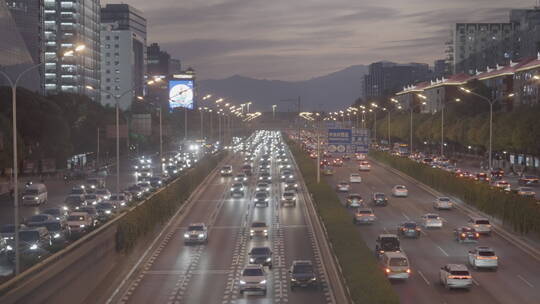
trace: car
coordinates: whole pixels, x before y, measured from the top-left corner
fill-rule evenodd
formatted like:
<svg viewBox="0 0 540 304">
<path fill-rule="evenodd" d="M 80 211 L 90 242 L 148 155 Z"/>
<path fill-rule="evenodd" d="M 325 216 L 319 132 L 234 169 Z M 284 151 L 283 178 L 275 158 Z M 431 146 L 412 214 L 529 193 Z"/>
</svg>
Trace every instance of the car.
<svg viewBox="0 0 540 304">
<path fill-rule="evenodd" d="M 375 192 L 372 196 L 372 201 L 373 205 L 378 206 L 386 206 L 388 203 L 388 199 L 384 193 L 379 192 Z"/>
<path fill-rule="evenodd" d="M 88 205 L 95 205 L 101 202 L 102 201 L 101 197 L 96 194 L 86 194 L 84 197 Z"/>
<path fill-rule="evenodd" d="M 221 168 L 220 173 L 222 177 L 232 176 L 233 172 L 232 166 L 228 165 L 226 165 Z"/>
<path fill-rule="evenodd" d="M 0 237 L 6 240 L 9 240 L 14 239 L 15 233 L 15 225 L 11 224 L 5 224 L 1 226 L 0 227 Z M 21 225 L 20 228 L 26 227 L 25 225 Z"/>
<path fill-rule="evenodd" d="M 268 238 L 268 227 L 265 222 L 255 221 L 254 223 L 253 221 L 250 227 L 250 239 L 257 236 L 262 236 L 266 238 Z"/>
<path fill-rule="evenodd" d="M 109 200 L 111 196 L 111 192 L 107 189 L 101 188 L 96 190 L 95 194 L 101 198 L 101 200 Z"/>
<path fill-rule="evenodd" d="M 92 221 L 92 226 L 95 226 L 97 223 L 99 214 L 95 206 L 89 205 L 91 206 L 84 206 L 77 210 L 79 212 L 85 212 L 88 214 Z"/>
<path fill-rule="evenodd" d="M 398 279 L 405 280 L 410 277 L 411 271 L 409 261 L 407 257 L 404 253 L 400 252 L 384 252 L 381 256 L 379 260 L 381 266 L 387 278 L 392 279 Z"/>
<path fill-rule="evenodd" d="M 255 264 L 263 266 L 268 266 L 270 270 L 271 268 L 272 270 L 272 252 L 270 248 L 268 247 L 255 247 L 250 250 L 248 254 L 249 256 L 249 263 L 251 264 Z"/>
<path fill-rule="evenodd" d="M 144 193 L 149 193 L 152 189 L 152 185 L 151 187 L 150 182 L 146 181 L 141 181 L 137 183 L 137 187 L 138 185 Z"/>
<path fill-rule="evenodd" d="M 86 186 L 81 185 L 80 186 L 76 186 L 71 189 L 68 195 L 83 195 L 83 196 L 87 194 L 85 187 Z"/>
<path fill-rule="evenodd" d="M 518 195 L 528 197 L 535 197 L 536 195 L 536 193 L 532 188 L 528 187 L 518 187 L 517 192 Z"/>
<path fill-rule="evenodd" d="M 518 179 L 518 184 L 523 185 L 535 185 L 539 184 L 540 179 L 536 176 L 530 175 L 526 175 L 521 177 Z"/>
<path fill-rule="evenodd" d="M 282 195 L 281 204 L 281 206 L 290 206 L 295 207 L 296 205 L 297 200 L 296 191 L 292 190 L 294 191 L 284 191 Z"/>
<path fill-rule="evenodd" d="M 428 228 L 442 228 L 443 224 L 443 222 L 441 218 L 440 218 L 438 214 L 430 213 L 422 215 L 421 219 L 422 223 L 422 226 L 427 229 Z"/>
<path fill-rule="evenodd" d="M 246 182 L 248 181 L 248 177 L 243 173 L 239 173 L 241 174 L 237 174 L 234 178 L 234 181 L 237 182 Z"/>
<path fill-rule="evenodd" d="M 370 208 L 358 208 L 355 213 L 353 219 L 353 223 L 356 224 L 371 224 L 375 222 L 376 218 L 372 209 Z"/>
<path fill-rule="evenodd" d="M 48 214 L 53 216 L 56 220 L 60 220 L 64 221 L 66 218 L 68 214 L 68 208 L 66 207 L 58 207 L 56 208 L 48 208 L 42 211 L 42 214 Z"/>
<path fill-rule="evenodd" d="M 416 222 L 412 221 L 408 221 L 401 223 L 397 229 L 397 235 L 412 238 L 419 238 L 421 235 L 421 228 Z"/>
<path fill-rule="evenodd" d="M 336 189 L 339 192 L 348 192 L 350 189 L 350 184 L 346 181 L 342 181 L 337 184 Z"/>
<path fill-rule="evenodd" d="M 233 188 L 230 192 L 231 198 L 235 199 L 244 198 L 245 194 L 243 189 Z"/>
<path fill-rule="evenodd" d="M 271 182 L 271 177 L 270 173 L 266 172 L 262 172 L 259 176 L 259 181 L 262 182 Z"/>
<path fill-rule="evenodd" d="M 127 190 L 132 196 L 132 197 L 137 199 L 141 199 L 145 196 L 145 192 L 143 188 L 141 186 L 137 185 L 131 185 Z"/>
<path fill-rule="evenodd" d="M 159 188 L 163 185 L 164 181 L 164 176 L 152 176 L 149 181 L 151 186 L 155 189 Z"/>
<path fill-rule="evenodd" d="M 468 226 L 475 229 L 479 234 L 483 234 L 490 235 L 492 230 L 491 229 L 491 225 L 490 220 L 484 217 L 471 217 L 468 221 Z"/>
<path fill-rule="evenodd" d="M 323 168 L 322 173 L 323 175 L 328 176 L 332 176 L 334 174 L 334 170 L 331 167 L 327 166 Z"/>
<path fill-rule="evenodd" d="M 244 164 L 241 168 L 242 172 L 247 176 L 251 176 L 252 174 L 252 166 L 248 164 Z"/>
<path fill-rule="evenodd" d="M 184 234 L 184 242 L 185 244 L 194 243 L 207 243 L 208 241 L 208 230 L 205 224 L 203 223 L 192 223 L 187 228 L 187 230 Z"/>
<path fill-rule="evenodd" d="M 25 224 L 28 226 L 32 225 L 39 226 L 43 223 L 46 222 L 50 221 L 55 220 L 55 217 L 49 214 L 40 214 L 32 216 L 26 220 Z"/>
<path fill-rule="evenodd" d="M 440 282 L 444 287 L 448 289 L 455 288 L 459 288 L 470 289 L 473 283 L 471 275 L 466 266 L 462 264 L 448 264 L 440 268 L 439 278 Z"/>
<path fill-rule="evenodd" d="M 270 190 L 270 184 L 265 182 L 260 182 L 256 184 L 256 188 L 255 191 L 265 191 L 269 192 Z"/>
<path fill-rule="evenodd" d="M 433 204 L 433 208 L 439 210 L 451 210 L 453 207 L 453 202 L 450 198 L 446 197 L 438 197 L 434 200 Z"/>
<path fill-rule="evenodd" d="M 19 230 L 19 251 L 22 255 L 36 257 L 40 259 L 48 255 L 50 250 L 53 243 L 52 238 L 47 228 L 43 227 L 26 227 Z M 15 257 L 15 253 L 13 249 L 15 243 L 10 241 L 8 243 L 8 258 L 12 261 Z"/>
<path fill-rule="evenodd" d="M 119 193 L 121 194 L 112 194 L 109 199 L 108 202 L 115 204 L 118 208 L 121 208 L 126 206 L 128 202 L 128 198 L 127 197 L 124 193 Z"/>
<path fill-rule="evenodd" d="M 476 173 L 474 177 L 474 180 L 479 181 L 485 182 L 489 182 L 490 180 L 490 179 L 487 173 L 481 172 L 480 173 Z"/>
<path fill-rule="evenodd" d="M 343 160 L 339 158 L 335 158 L 332 162 L 332 165 L 336 167 L 342 167 L 343 165 Z"/>
<path fill-rule="evenodd" d="M 22 194 L 21 201 L 21 205 L 41 205 L 47 203 L 48 199 L 48 195 L 47 188 L 45 184 L 39 183 L 32 183 L 25 188 Z"/>
<path fill-rule="evenodd" d="M 465 226 L 461 227 L 459 227 L 454 230 L 455 239 L 460 243 L 465 242 L 478 242 L 479 236 L 480 236 L 478 232 L 473 228 Z"/>
<path fill-rule="evenodd" d="M 349 154 L 345 154 L 343 155 L 342 156 L 342 160 L 347 161 L 351 159 L 351 156 Z"/>
<path fill-rule="evenodd" d="M 260 291 L 265 296 L 267 292 L 267 285 L 266 274 L 263 267 L 259 265 L 249 265 L 244 268 L 241 273 L 239 280 L 239 292 L 242 296 L 242 294 L 247 291 Z"/>
<path fill-rule="evenodd" d="M 292 169 L 292 165 L 285 159 L 287 158 L 282 158 L 286 160 L 282 160 L 280 164 L 279 165 L 280 170 L 282 168 Z"/>
<path fill-rule="evenodd" d="M 48 231 L 51 236 L 53 244 L 62 244 L 66 243 L 69 239 L 71 232 L 69 227 L 65 221 L 55 220 L 51 220 L 53 221 L 44 222 L 38 225 L 31 225 L 28 227 L 45 227 Z"/>
<path fill-rule="evenodd" d="M 163 173 L 169 176 L 174 176 L 178 174 L 179 172 L 179 167 L 173 164 L 168 164 L 163 171 Z"/>
<path fill-rule="evenodd" d="M 116 212 L 116 208 L 117 208 L 115 204 L 108 202 L 99 202 L 95 207 L 97 211 L 98 215 L 98 220 L 102 222 L 106 221 L 111 218 L 113 217 Z"/>
<path fill-rule="evenodd" d="M 369 171 L 371 170 L 371 166 L 369 162 L 364 160 L 359 162 L 359 171 Z"/>
<path fill-rule="evenodd" d="M 285 170 L 280 173 L 280 181 L 285 181 L 289 179 L 294 179 L 294 176 L 292 171 L 288 170 Z"/>
<path fill-rule="evenodd" d="M 260 206 L 267 207 L 269 206 L 270 198 L 269 193 L 265 191 L 259 191 L 255 193 L 254 200 L 254 205 L 255 207 Z"/>
<path fill-rule="evenodd" d="M 468 259 L 469 265 L 475 269 L 483 268 L 483 269 L 487 268 L 488 269 L 497 270 L 498 266 L 498 257 L 493 249 L 489 247 L 483 246 L 479 246 L 474 249 L 469 251 L 468 252 Z"/>
<path fill-rule="evenodd" d="M 291 266 L 289 271 L 290 283 L 290 287 L 291 291 L 298 287 L 313 287 L 317 288 L 320 286 L 317 277 L 312 261 L 308 260 L 294 260 Z"/>
<path fill-rule="evenodd" d="M 5 238 L 0 238 L 0 256 L 9 253 L 7 252 L 13 249 L 13 247 L 12 246 L 8 244 L 7 240 L 3 239 Z"/>
<path fill-rule="evenodd" d="M 381 234 L 376 238 L 375 252 L 378 257 L 386 252 L 401 252 L 400 242 L 398 236 L 393 234 Z"/>
<path fill-rule="evenodd" d="M 497 179 L 501 179 L 504 175 L 505 172 L 504 171 L 502 168 L 497 168 L 493 170 L 492 169 L 491 174 L 490 172 L 492 178 Z"/>
<path fill-rule="evenodd" d="M 362 182 L 362 178 L 361 178 L 360 174 L 356 173 L 352 173 L 351 175 L 350 173 L 350 183 L 360 183 Z"/>
<path fill-rule="evenodd" d="M 499 181 L 494 181 L 492 184 L 492 186 L 498 189 L 506 191 L 511 191 L 511 184 L 504 180 L 497 180 Z"/>
<path fill-rule="evenodd" d="M 73 233 L 82 233 L 87 231 L 91 228 L 92 228 L 94 224 L 93 220 L 89 214 L 85 212 L 72 212 L 68 215 L 67 219 L 67 223 Z"/>
<path fill-rule="evenodd" d="M 406 187 L 407 186 L 401 185 L 397 185 L 392 188 L 392 195 L 395 197 L 408 197 L 408 191 Z"/>
</svg>

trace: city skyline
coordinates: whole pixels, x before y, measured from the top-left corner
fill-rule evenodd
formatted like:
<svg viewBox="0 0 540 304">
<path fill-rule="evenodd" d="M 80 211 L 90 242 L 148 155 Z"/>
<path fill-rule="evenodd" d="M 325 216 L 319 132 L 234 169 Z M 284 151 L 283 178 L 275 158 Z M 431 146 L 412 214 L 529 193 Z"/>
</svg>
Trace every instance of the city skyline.
<svg viewBox="0 0 540 304">
<path fill-rule="evenodd" d="M 148 20 L 148 30 L 149 42 L 157 42 L 174 57 L 181 58 L 185 65 L 194 67 L 202 79 L 223 78 L 237 74 L 250 77 L 285 80 L 304 80 L 333 72 L 352 65 L 367 64 L 381 60 L 389 60 L 399 62 L 422 62 L 432 64 L 435 59 L 444 58 L 445 42 L 450 36 L 452 25 L 459 22 L 507 22 L 510 8 L 532 8 L 536 2 L 531 0 L 519 0 L 510 2 L 502 0 L 458 1 L 451 2 L 420 0 L 408 1 L 407 5 L 395 0 L 354 2 L 345 0 L 329 3 L 322 1 L 305 1 L 292 4 L 286 1 L 275 1 L 271 2 L 230 0 L 205 2 L 193 1 L 165 1 L 166 5 L 157 7 L 151 3 L 140 0 L 128 0 L 127 3 L 143 11 Z M 104 5 L 116 1 L 103 1 Z"/>
</svg>

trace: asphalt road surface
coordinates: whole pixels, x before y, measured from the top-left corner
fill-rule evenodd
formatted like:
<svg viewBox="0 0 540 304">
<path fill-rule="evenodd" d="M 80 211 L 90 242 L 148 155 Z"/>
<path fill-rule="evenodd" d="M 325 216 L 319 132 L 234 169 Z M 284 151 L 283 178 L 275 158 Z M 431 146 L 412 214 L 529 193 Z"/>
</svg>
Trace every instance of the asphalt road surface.
<svg viewBox="0 0 540 304">
<path fill-rule="evenodd" d="M 119 286 L 118 296 L 110 299 L 114 303 L 269 303 L 330 303 L 331 299 L 312 232 L 312 227 L 308 225 L 305 203 L 300 194 L 296 207 L 279 207 L 279 200 L 282 189 L 277 175 L 278 171 L 275 161 L 272 161 L 272 180 L 270 207 L 253 207 L 253 197 L 257 176 L 255 172 L 248 182 L 248 192 L 244 199 L 232 199 L 228 192 L 233 181 L 233 177 L 222 177 L 216 173 L 211 175 L 204 189 L 194 196 L 194 203 L 184 216 L 178 218 L 156 243 L 149 255 L 123 286 Z M 273 252 L 273 270 L 267 269 L 267 295 L 252 293 L 239 294 L 238 284 L 241 271 L 248 261 L 248 252 L 254 246 L 269 246 Z M 288 269 L 294 259 L 312 260 L 317 270 L 319 279 L 322 283 L 322 289 L 296 289 L 293 293 L 289 287 Z M 188 224 L 203 222 L 209 227 L 209 240 L 207 244 L 195 245 L 184 245 L 183 236 Z M 252 221 L 265 221 L 269 227 L 269 239 L 257 238 L 249 239 L 249 227 Z M 227 161 L 236 169 L 240 168 L 243 157 L 236 155 Z M 258 168 L 256 160 L 253 168 Z"/>
<path fill-rule="evenodd" d="M 401 222 L 408 220 L 417 220 L 425 213 L 438 213 L 443 219 L 443 229 L 423 229 L 422 236 L 418 239 L 409 239 L 401 238 L 401 246 L 411 262 L 412 276 L 406 281 L 391 283 L 400 296 L 401 302 L 415 304 L 452 303 L 461 304 L 466 303 L 535 304 L 540 303 L 540 262 L 527 254 L 495 233 L 490 236 L 481 236 L 479 243 L 460 244 L 454 239 L 453 229 L 467 224 L 467 216 L 458 210 L 438 211 L 433 209 L 432 204 L 435 197 L 425 190 L 382 167 L 372 162 L 371 172 L 359 172 L 364 180 L 359 184 L 351 184 L 351 192 L 358 193 L 370 204 L 372 192 L 384 192 L 389 198 L 389 204 L 385 207 L 370 206 L 374 211 L 378 221 L 372 225 L 357 226 L 358 232 L 370 247 L 374 248 L 376 236 L 383 233 L 396 233 L 397 227 Z M 467 252 L 476 246 L 488 246 L 494 249 L 499 258 L 499 269 L 495 271 L 473 270 L 468 265 L 475 283 L 470 291 L 460 290 L 446 290 L 439 282 L 439 268 L 448 263 L 467 264 Z M 334 176 L 325 178 L 334 186 L 340 181 L 349 179 L 350 173 L 358 171 L 357 161 L 346 161 L 344 167 L 336 169 Z M 409 198 L 391 198 L 391 188 L 399 184 L 407 186 L 409 193 Z M 343 204 L 347 194 L 339 194 Z M 354 213 L 351 209 L 351 220 Z"/>
</svg>

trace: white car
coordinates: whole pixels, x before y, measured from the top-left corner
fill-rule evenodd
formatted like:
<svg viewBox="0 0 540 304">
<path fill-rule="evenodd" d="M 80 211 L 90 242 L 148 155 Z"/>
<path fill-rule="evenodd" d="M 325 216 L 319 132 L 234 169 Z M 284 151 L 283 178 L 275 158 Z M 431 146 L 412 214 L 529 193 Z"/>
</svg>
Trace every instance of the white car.
<svg viewBox="0 0 540 304">
<path fill-rule="evenodd" d="M 431 213 L 430 213 L 423 215 L 421 218 L 422 225 L 426 228 L 442 228 L 443 224 L 443 222 L 439 215 Z"/>
<path fill-rule="evenodd" d="M 360 161 L 359 166 L 359 171 L 369 171 L 371 170 L 371 166 L 369 162 L 367 161 Z"/>
<path fill-rule="evenodd" d="M 188 226 L 187 230 L 184 235 L 184 243 L 207 243 L 208 241 L 208 231 L 206 225 L 203 223 L 193 223 Z"/>
<path fill-rule="evenodd" d="M 242 271 L 239 281 L 239 293 L 242 294 L 247 291 L 259 291 L 266 295 L 267 291 L 267 285 L 266 274 L 263 267 L 260 265 L 250 265 L 245 267 Z"/>
<path fill-rule="evenodd" d="M 511 186 L 508 182 L 503 180 L 498 180 L 500 181 L 495 181 L 492 185 L 497 188 L 506 191 L 511 191 Z"/>
<path fill-rule="evenodd" d="M 355 213 L 353 220 L 354 225 L 355 224 L 371 224 L 375 222 L 376 218 L 372 209 L 370 208 L 358 208 Z"/>
<path fill-rule="evenodd" d="M 498 268 L 498 258 L 493 249 L 489 247 L 482 246 L 478 246 L 473 250 L 468 251 L 468 261 L 471 266 L 475 269 L 482 268 L 487 268 L 495 270 Z"/>
<path fill-rule="evenodd" d="M 400 279 L 405 280 L 409 278 L 411 273 L 410 266 L 408 259 L 404 253 L 400 252 L 385 252 L 380 259 L 381 266 L 383 267 L 385 274 L 389 279 Z"/>
<path fill-rule="evenodd" d="M 352 173 L 351 175 L 350 173 L 350 183 L 360 183 L 362 182 L 362 178 L 361 178 L 360 174 L 356 173 Z"/>
<path fill-rule="evenodd" d="M 392 195 L 395 197 L 408 197 L 408 189 L 403 185 L 397 185 L 392 188 Z"/>
<path fill-rule="evenodd" d="M 461 264 L 448 264 L 440 268 L 440 283 L 448 289 L 453 288 L 461 288 L 470 289 L 473 283 L 471 275 L 466 266 Z"/>
<path fill-rule="evenodd" d="M 433 203 L 433 206 L 434 208 L 439 210 L 443 209 L 445 210 L 449 210 L 453 208 L 453 203 L 451 199 L 447 197 L 437 197 Z"/>
<path fill-rule="evenodd" d="M 337 186 L 337 191 L 342 192 L 348 192 L 350 189 L 350 184 L 348 182 L 344 181 L 340 182 L 339 182 Z"/>
<path fill-rule="evenodd" d="M 67 224 L 72 232 L 75 233 L 85 232 L 93 226 L 93 220 L 91 216 L 86 212 L 72 212 L 68 215 L 67 220 Z"/>
<path fill-rule="evenodd" d="M 482 217 L 471 217 L 468 222 L 468 226 L 475 229 L 478 233 L 490 235 L 491 233 L 491 224 L 489 220 L 489 219 Z"/>
</svg>

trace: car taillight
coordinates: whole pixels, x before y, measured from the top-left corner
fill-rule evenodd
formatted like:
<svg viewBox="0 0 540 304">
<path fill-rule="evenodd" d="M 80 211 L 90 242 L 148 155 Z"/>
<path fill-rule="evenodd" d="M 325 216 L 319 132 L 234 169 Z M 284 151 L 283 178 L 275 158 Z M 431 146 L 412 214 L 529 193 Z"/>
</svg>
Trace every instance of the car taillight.
<svg viewBox="0 0 540 304">
<path fill-rule="evenodd" d="M 478 238 L 479 237 L 479 233 L 477 233 L 474 235 Z"/>
<path fill-rule="evenodd" d="M 481 256 L 477 256 L 476 259 L 485 260 L 496 260 L 499 258 L 495 256 L 487 257 Z"/>
<path fill-rule="evenodd" d="M 406 270 L 407 273 L 411 273 L 411 270 L 409 269 Z"/>
<path fill-rule="evenodd" d="M 461 237 L 465 237 L 467 235 L 465 233 L 461 233 Z"/>
</svg>

